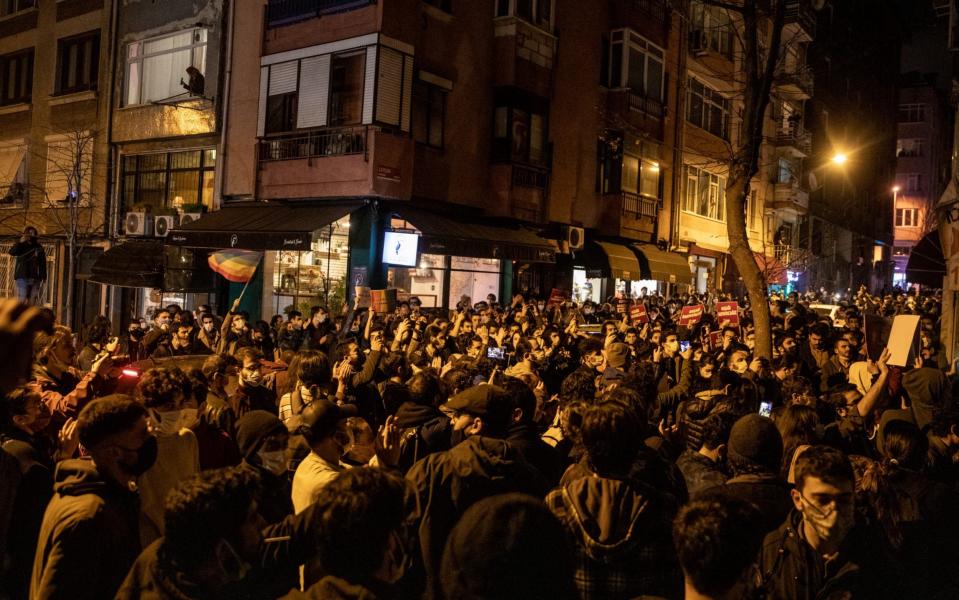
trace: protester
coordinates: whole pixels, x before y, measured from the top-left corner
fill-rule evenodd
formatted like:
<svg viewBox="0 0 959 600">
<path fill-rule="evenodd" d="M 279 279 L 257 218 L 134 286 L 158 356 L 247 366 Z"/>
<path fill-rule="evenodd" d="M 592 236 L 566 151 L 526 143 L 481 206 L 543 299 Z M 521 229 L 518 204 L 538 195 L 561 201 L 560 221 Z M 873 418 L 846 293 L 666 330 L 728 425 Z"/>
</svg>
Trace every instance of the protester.
<svg viewBox="0 0 959 600">
<path fill-rule="evenodd" d="M 47 259 L 43 247 L 38 240 L 38 230 L 32 226 L 28 226 L 24 230 L 22 235 L 17 243 L 13 244 L 8 252 L 9 255 L 15 257 L 14 278 L 17 288 L 17 299 L 22 302 L 33 304 L 40 304 L 42 290 L 47 277 Z"/>
</svg>

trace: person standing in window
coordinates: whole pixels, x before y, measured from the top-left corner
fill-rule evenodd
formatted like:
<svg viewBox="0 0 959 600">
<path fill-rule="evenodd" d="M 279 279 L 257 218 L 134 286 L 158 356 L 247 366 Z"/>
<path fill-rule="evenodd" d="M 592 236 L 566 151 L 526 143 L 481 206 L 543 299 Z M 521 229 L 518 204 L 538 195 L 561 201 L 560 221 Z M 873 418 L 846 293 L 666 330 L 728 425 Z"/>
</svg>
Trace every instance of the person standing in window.
<svg viewBox="0 0 959 600">
<path fill-rule="evenodd" d="M 16 257 L 14 275 L 16 283 L 18 300 L 32 304 L 38 304 L 40 300 L 40 291 L 47 277 L 45 252 L 42 246 L 38 241 L 38 232 L 35 227 L 27 226 L 24 231 L 19 242 L 13 245 L 9 251 L 9 255 Z"/>
</svg>

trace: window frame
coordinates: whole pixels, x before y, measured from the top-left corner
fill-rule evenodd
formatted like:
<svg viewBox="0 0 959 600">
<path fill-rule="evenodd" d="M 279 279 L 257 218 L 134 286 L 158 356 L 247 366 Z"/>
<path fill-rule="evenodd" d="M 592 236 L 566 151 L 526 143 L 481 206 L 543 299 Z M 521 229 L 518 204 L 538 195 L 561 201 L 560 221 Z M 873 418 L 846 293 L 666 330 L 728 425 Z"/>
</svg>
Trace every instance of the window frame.
<svg viewBox="0 0 959 600">
<path fill-rule="evenodd" d="M 924 138 L 899 138 L 897 141 L 897 158 L 905 158 L 922 157 L 924 154 Z M 911 147 L 907 148 L 907 143 Z"/>
<path fill-rule="evenodd" d="M 552 34 L 555 24 L 555 0 L 495 0 L 493 4 L 494 18 L 509 17 L 515 17 Z M 521 15 L 517 9 L 520 2 L 529 4 L 529 15 Z"/>
<path fill-rule="evenodd" d="M 716 54 L 732 60 L 734 46 L 733 21 L 727 10 L 716 6 L 709 6 L 702 2 L 694 0 L 690 8 L 690 29 L 691 33 L 690 40 L 698 33 L 704 34 L 706 41 L 706 49 Z"/>
<path fill-rule="evenodd" d="M 625 88 L 635 95 L 654 99 L 663 103 L 666 84 L 665 50 L 636 32 L 628 28 L 624 28 L 611 31 L 609 39 L 608 60 L 606 65 L 607 73 L 607 80 L 611 88 Z M 643 56 L 643 74 L 642 89 L 634 89 L 630 84 L 629 78 L 630 70 L 630 50 L 635 50 Z M 660 70 L 659 93 L 650 94 L 649 83 L 649 64 L 654 61 L 659 63 Z M 614 73 L 617 66 L 620 73 Z"/>
<path fill-rule="evenodd" d="M 724 197 L 726 177 L 686 163 L 686 187 L 683 199 L 683 212 L 699 217 L 725 223 L 725 197 Z M 698 210 L 699 206 L 704 201 L 707 207 L 707 215 Z M 700 189 L 700 183 L 704 179 L 707 185 L 706 189 Z M 710 204 L 714 199 L 715 195 L 714 211 L 709 209 Z"/>
<path fill-rule="evenodd" d="M 164 209 L 176 208 L 172 195 L 174 175 L 195 172 L 197 183 L 196 187 L 197 197 L 195 204 L 203 205 L 209 210 L 213 209 L 214 197 L 209 198 L 209 204 L 203 202 L 203 196 L 205 173 L 215 177 L 216 162 L 218 158 L 214 153 L 212 161 L 208 161 L 208 151 L 216 151 L 215 147 L 177 149 L 160 152 L 151 152 L 122 155 L 120 162 L 120 177 L 119 190 L 120 212 L 121 216 L 141 205 L 148 205 L 155 208 Z M 164 178 L 163 189 L 163 205 L 159 206 L 145 202 L 140 198 L 142 175 L 162 174 Z M 199 162 L 197 167 L 175 167 L 173 155 L 177 154 L 194 153 L 199 153 Z M 164 165 L 162 169 L 140 168 L 145 157 L 153 158 L 159 155 L 164 155 Z M 127 177 L 133 177 L 133 198 L 127 197 Z M 134 168 L 130 171 L 129 160 L 134 161 Z"/>
<path fill-rule="evenodd" d="M 413 122 L 411 126 L 414 142 L 423 146 L 439 150 L 445 149 L 445 128 L 449 90 L 435 84 L 417 78 L 413 84 L 413 97 L 412 116 Z M 433 122 L 434 96 L 438 96 L 440 105 L 439 109 L 441 113 L 439 124 L 439 145 L 433 143 Z M 416 123 L 417 116 L 422 117 L 425 122 L 424 129 L 426 139 L 418 139 L 420 132 Z M 420 113 L 417 108 L 425 108 L 424 112 Z"/>
<path fill-rule="evenodd" d="M 129 42 L 124 47 L 124 75 L 123 94 L 121 99 L 123 107 L 149 105 L 159 101 L 168 100 L 190 92 L 185 91 L 166 98 L 160 98 L 144 100 L 143 86 L 147 78 L 144 73 L 143 66 L 146 59 L 187 51 L 191 53 L 190 65 L 198 68 L 202 74 L 206 77 L 207 54 L 206 49 L 209 42 L 209 27 L 192 27 L 165 34 Z M 146 44 L 181 35 L 187 32 L 191 33 L 191 43 L 188 45 L 149 54 L 142 51 Z M 131 82 L 133 78 L 131 71 L 133 65 L 138 65 L 136 101 L 131 101 Z M 193 63 L 196 50 L 203 48 L 202 68 Z M 135 44 L 141 49 L 132 58 L 130 52 Z M 196 36 L 202 31 L 203 40 L 198 43 Z"/>
<path fill-rule="evenodd" d="M 35 49 L 30 47 L 0 56 L 0 106 L 9 106 L 19 104 L 32 104 L 33 80 L 33 70 L 35 58 Z M 24 89 L 22 94 L 9 98 L 9 88 L 11 84 L 9 79 L 10 65 L 14 61 L 18 61 L 17 72 L 17 87 Z M 20 77 L 24 78 L 26 82 L 20 81 Z"/>
<path fill-rule="evenodd" d="M 922 173 L 905 173 L 905 193 L 922 193 Z"/>
<path fill-rule="evenodd" d="M 925 121 L 925 103 L 900 103 L 897 112 L 897 123 L 920 123 Z"/>
<path fill-rule="evenodd" d="M 366 81 L 368 53 L 365 47 L 363 47 L 330 54 L 327 95 L 327 127 L 346 127 L 362 125 L 363 120 L 363 110 L 365 105 Z M 361 75 L 360 82 L 360 90 L 358 103 L 357 120 L 353 122 L 334 122 L 334 102 L 333 77 L 335 64 L 338 60 L 351 59 L 355 57 L 361 57 L 362 61 L 359 70 Z M 298 64 L 297 88 L 295 92 L 298 101 L 300 92 L 299 71 L 302 67 L 302 58 Z M 297 111 L 294 111 L 294 130 L 296 130 L 295 116 Z M 379 69 L 379 64 L 377 64 L 377 72 Z M 379 55 L 376 62 L 379 63 Z"/>
<path fill-rule="evenodd" d="M 54 95 L 63 95 L 86 91 L 96 90 L 98 86 L 99 70 L 100 30 L 96 30 L 77 35 L 59 39 L 57 45 L 57 59 L 56 76 L 54 86 Z M 65 87 L 65 81 L 68 77 L 64 59 L 68 48 L 76 46 L 80 48 L 79 52 L 83 52 L 83 48 L 86 43 L 90 43 L 89 81 L 85 83 L 78 83 L 71 87 Z M 78 56 L 77 67 L 81 67 L 81 61 L 85 59 Z M 75 80 L 79 81 L 82 78 L 78 75 Z"/>
<path fill-rule="evenodd" d="M 0 18 L 10 16 L 36 8 L 37 4 L 36 0 L 2 0 L 0 3 Z"/>
<path fill-rule="evenodd" d="M 550 134 L 549 107 L 548 102 L 512 95 L 499 99 L 495 99 L 493 109 L 493 135 L 492 162 L 513 162 L 541 168 L 549 168 L 551 160 L 549 145 Z M 540 116 L 542 125 L 542 160 L 537 162 L 532 159 L 532 121 L 534 115 Z M 525 116 L 526 130 L 526 138 L 521 148 L 515 147 L 516 119 L 517 115 Z M 505 111 L 505 137 L 498 136 L 499 115 L 501 111 Z"/>
<path fill-rule="evenodd" d="M 689 77 L 686 108 L 686 120 L 695 126 L 726 141 L 730 141 L 731 101 L 717 90 L 694 77 Z M 712 108 L 718 108 L 722 116 L 720 127 L 720 131 L 716 131 L 712 122 Z M 701 109 L 700 117 L 701 121 L 693 118 L 694 98 L 699 98 Z M 697 86 L 702 90 L 698 94 Z"/>
<path fill-rule="evenodd" d="M 62 199 L 49 196 L 50 190 L 60 183 L 60 178 L 67 194 L 71 192 L 71 174 L 67 174 L 62 167 L 58 167 L 56 162 L 57 158 L 54 154 L 54 149 L 66 146 L 65 151 L 71 153 L 66 159 L 71 161 L 75 160 L 79 161 L 81 187 L 80 196 L 76 201 L 77 206 L 86 208 L 91 206 L 94 164 L 94 154 L 96 139 L 90 132 L 86 131 L 75 134 L 57 135 L 47 136 L 44 141 L 46 146 L 43 207 L 61 207 L 69 206 L 72 202 L 66 201 L 67 195 Z M 77 159 L 72 151 L 78 147 L 81 154 Z"/>
<path fill-rule="evenodd" d="M 895 226 L 905 228 L 914 228 L 918 227 L 918 209 L 914 207 L 897 207 L 895 213 Z"/>
</svg>

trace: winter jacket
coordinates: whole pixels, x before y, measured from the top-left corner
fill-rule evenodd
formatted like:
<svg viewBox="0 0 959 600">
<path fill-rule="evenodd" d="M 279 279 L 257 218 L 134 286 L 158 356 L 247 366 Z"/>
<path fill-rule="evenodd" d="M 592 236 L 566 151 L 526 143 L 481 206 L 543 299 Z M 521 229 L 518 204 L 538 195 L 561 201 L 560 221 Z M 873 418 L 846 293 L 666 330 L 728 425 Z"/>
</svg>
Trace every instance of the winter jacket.
<svg viewBox="0 0 959 600">
<path fill-rule="evenodd" d="M 802 514 L 793 510 L 783 524 L 765 537 L 759 559 L 759 568 L 767 600 L 868 600 L 899 599 L 904 597 L 899 569 L 886 552 L 876 531 L 861 525 L 854 528 L 844 540 L 836 557 L 826 562 L 802 537 Z"/>
<path fill-rule="evenodd" d="M 761 527 L 767 532 L 775 530 L 784 520 L 793 506 L 790 491 L 791 486 L 776 475 L 741 475 L 728 480 L 725 484 L 702 491 L 703 496 L 720 496 L 726 498 L 734 498 L 750 502 L 758 508 L 762 515 Z"/>
<path fill-rule="evenodd" d="M 694 497 L 701 492 L 726 482 L 727 477 L 718 464 L 706 456 L 697 451 L 687 450 L 676 460 L 676 465 L 683 474 L 690 497 Z"/>
<path fill-rule="evenodd" d="M 140 489 L 141 505 L 140 526 L 142 547 L 145 547 L 163 535 L 164 525 L 165 500 L 170 491 L 181 481 L 198 473 L 200 469 L 198 442 L 193 432 L 185 427 L 179 430 L 167 431 L 162 430 L 157 434 L 158 450 L 157 459 L 153 466 L 139 477 L 138 484 Z M 191 421 L 188 417 L 183 422 Z"/>
<path fill-rule="evenodd" d="M 401 404 L 396 413 L 396 426 L 400 429 L 401 443 L 401 454 L 397 468 L 403 472 L 408 471 L 414 463 L 430 454 L 450 449 L 450 438 L 451 428 L 450 419 L 435 407 L 423 405 L 409 401 Z"/>
<path fill-rule="evenodd" d="M 31 581 L 31 599 L 101 600 L 113 597 L 140 551 L 140 541 L 138 525 L 139 499 L 136 493 L 102 477 L 91 458 L 65 460 L 58 464 L 55 474 L 54 495 L 46 509 L 38 540 Z"/>
<path fill-rule="evenodd" d="M 45 252 L 41 244 L 35 238 L 25 242 L 19 242 L 13 245 L 9 251 L 9 255 L 16 257 L 14 272 L 14 279 L 33 279 L 42 281 L 47 279 L 47 269 Z"/>
<path fill-rule="evenodd" d="M 845 366 L 840 362 L 839 357 L 834 355 L 823 365 L 820 376 L 820 393 L 827 393 L 833 387 L 845 384 L 849 382 L 849 374 L 851 365 Z"/>
<path fill-rule="evenodd" d="M 475 502 L 490 496 L 511 492 L 523 492 L 541 498 L 545 496 L 548 487 L 539 472 L 523 459 L 521 454 L 505 440 L 474 435 L 447 451 L 431 454 L 413 465 L 407 475 L 417 493 L 422 513 L 419 529 L 420 547 L 427 574 L 434 578 L 438 572 L 443 550 L 448 536 L 459 517 Z"/>
<path fill-rule="evenodd" d="M 550 487 L 557 485 L 563 472 L 562 464 L 557 450 L 543 441 L 533 424 L 520 422 L 512 425 L 506 440 L 523 455 L 526 460 L 540 472 Z"/>
<path fill-rule="evenodd" d="M 84 373 L 72 367 L 58 377 L 54 377 L 45 367 L 39 364 L 34 364 L 31 376 L 33 380 L 27 385 L 41 395 L 41 400 L 46 404 L 52 415 L 52 427 L 59 429 L 68 418 L 76 418 L 83 407 L 98 395 L 105 386 L 105 381 L 99 376 L 92 372 Z"/>
<path fill-rule="evenodd" d="M 922 429 L 926 428 L 932 420 L 934 408 L 948 408 L 952 406 L 952 400 L 951 387 L 945 374 L 940 370 L 933 368 L 918 368 L 904 373 L 902 377 L 902 386 L 908 398 L 917 425 Z"/>
<path fill-rule="evenodd" d="M 546 499 L 547 506 L 564 526 L 572 542 L 575 568 L 574 579 L 582 600 L 597 598 L 613 600 L 644 596 L 681 597 L 682 577 L 672 544 L 671 525 L 677 505 L 653 487 L 634 481 L 601 477 L 594 474 L 574 481 L 550 493 Z"/>
</svg>

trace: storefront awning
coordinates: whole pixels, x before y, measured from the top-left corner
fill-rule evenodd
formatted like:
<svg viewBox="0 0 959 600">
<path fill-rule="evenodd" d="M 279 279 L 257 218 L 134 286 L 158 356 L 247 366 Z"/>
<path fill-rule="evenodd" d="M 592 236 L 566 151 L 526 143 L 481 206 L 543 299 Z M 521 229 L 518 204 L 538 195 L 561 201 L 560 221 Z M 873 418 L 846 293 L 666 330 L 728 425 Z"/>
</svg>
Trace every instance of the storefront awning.
<svg viewBox="0 0 959 600">
<path fill-rule="evenodd" d="M 639 252 L 641 259 L 645 259 L 643 277 L 653 280 L 686 285 L 691 284 L 692 276 L 687 255 L 674 252 L 664 251 L 651 244 L 637 244 L 633 247 Z"/>
<path fill-rule="evenodd" d="M 946 265 L 938 230 L 936 230 L 923 237 L 911 250 L 906 267 L 906 280 L 910 283 L 917 283 L 921 285 L 936 288 L 943 288 L 943 280 L 946 275 Z"/>
<path fill-rule="evenodd" d="M 608 242 L 593 241 L 586 244 L 583 254 L 587 271 L 594 271 L 596 275 L 587 275 L 591 277 L 598 276 L 632 280 L 638 281 L 643 278 L 638 259 L 632 249 L 625 245 Z"/>
<path fill-rule="evenodd" d="M 121 287 L 150 288 L 163 288 L 164 245 L 162 240 L 131 240 L 108 249 L 97 258 L 92 266 L 89 281 Z"/>
<path fill-rule="evenodd" d="M 167 238 L 167 243 L 171 245 L 201 248 L 237 248 L 251 250 L 309 250 L 313 241 L 314 232 L 349 214 L 365 204 L 361 201 L 316 203 L 279 203 L 247 202 L 226 207 L 173 230 Z"/>
<path fill-rule="evenodd" d="M 555 263 L 555 246 L 532 231 L 519 226 L 512 227 L 463 221 L 419 207 L 398 206 L 394 210 L 401 218 L 411 223 L 421 234 L 419 249 L 420 253 L 482 258 L 492 258 L 530 262 Z"/>
</svg>

